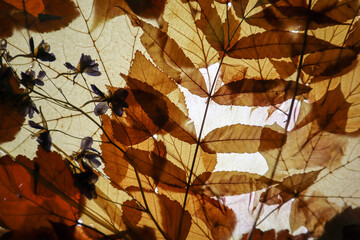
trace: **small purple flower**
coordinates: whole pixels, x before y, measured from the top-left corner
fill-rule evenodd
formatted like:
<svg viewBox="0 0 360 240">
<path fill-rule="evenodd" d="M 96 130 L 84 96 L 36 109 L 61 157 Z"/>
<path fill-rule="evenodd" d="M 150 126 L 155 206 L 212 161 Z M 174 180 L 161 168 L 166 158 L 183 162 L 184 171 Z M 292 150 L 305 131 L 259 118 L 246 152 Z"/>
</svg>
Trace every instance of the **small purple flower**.
<svg viewBox="0 0 360 240">
<path fill-rule="evenodd" d="M 33 115 L 35 111 L 38 115 L 39 113 L 39 111 L 29 95 L 29 93 L 25 93 L 25 94 L 20 95 L 20 99 L 19 104 L 20 111 L 22 111 L 24 116 L 28 115 L 30 119 L 33 118 Z"/>
<path fill-rule="evenodd" d="M 54 54 L 53 53 L 49 53 L 50 49 L 50 45 L 45 42 L 42 40 L 38 46 L 34 49 L 34 42 L 32 36 L 29 41 L 31 53 L 32 54 L 31 56 L 36 58 L 42 61 L 47 61 L 51 62 L 56 60 L 56 58 Z"/>
<path fill-rule="evenodd" d="M 73 80 L 73 84 L 75 84 L 75 79 L 79 73 L 85 73 L 91 76 L 97 76 L 101 75 L 101 73 L 98 69 L 99 64 L 94 62 L 96 61 L 94 60 L 93 59 L 92 61 L 91 56 L 82 54 L 79 62 L 77 66 L 78 67 L 73 66 L 71 63 L 67 62 L 64 64 L 66 68 L 67 68 L 72 71 L 73 71 L 74 76 Z"/>
<path fill-rule="evenodd" d="M 118 89 L 113 93 L 109 92 L 107 96 L 93 84 L 91 84 L 91 87 L 94 92 L 97 96 L 95 101 L 100 103 L 95 106 L 94 113 L 97 116 L 101 115 L 106 113 L 109 108 L 111 107 L 112 111 L 118 116 L 122 116 L 124 111 L 123 108 L 127 108 L 129 107 L 126 101 L 124 100 L 126 99 L 128 95 L 128 91 L 122 88 Z"/>
<path fill-rule="evenodd" d="M 42 71 L 39 72 L 37 77 L 35 79 L 35 72 L 31 70 L 27 70 L 24 74 L 24 72 L 21 72 L 21 78 L 20 83 L 26 87 L 30 89 L 33 89 L 34 85 L 43 86 L 44 84 L 45 83 L 41 80 L 45 77 L 45 73 L 46 72 Z"/>
<path fill-rule="evenodd" d="M 86 137 L 82 139 L 81 144 L 81 148 L 79 152 L 73 154 L 72 156 L 74 160 L 81 160 L 81 164 L 85 169 L 88 165 L 87 163 L 88 162 L 93 166 L 93 167 L 97 168 L 101 165 L 101 161 L 100 163 L 99 158 L 101 159 L 101 153 L 99 152 L 95 149 L 91 147 L 93 143 L 93 139 L 90 137 Z M 87 160 L 86 162 L 84 161 Z"/>
<path fill-rule="evenodd" d="M 49 130 L 47 128 L 46 123 L 42 122 L 44 123 L 42 124 L 46 126 L 42 126 L 30 120 L 28 122 L 30 126 L 30 127 L 41 130 L 39 131 L 33 135 L 33 136 L 37 137 L 37 141 L 44 150 L 48 152 L 50 151 L 52 143 L 52 138 L 51 138 Z"/>
<path fill-rule="evenodd" d="M 95 188 L 95 184 L 98 180 L 98 176 L 90 169 L 86 169 L 86 172 L 76 173 L 72 176 L 75 178 L 74 185 L 81 191 L 79 192 L 83 194 L 87 197 L 85 198 L 89 199 L 89 200 L 97 198 L 97 196 Z"/>
</svg>

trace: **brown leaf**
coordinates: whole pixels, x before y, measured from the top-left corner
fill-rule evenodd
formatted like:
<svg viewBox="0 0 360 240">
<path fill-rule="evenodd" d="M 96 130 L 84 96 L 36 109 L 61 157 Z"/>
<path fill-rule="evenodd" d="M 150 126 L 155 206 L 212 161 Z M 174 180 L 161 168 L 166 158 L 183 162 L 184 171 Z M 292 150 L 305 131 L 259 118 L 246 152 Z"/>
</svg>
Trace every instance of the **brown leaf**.
<svg viewBox="0 0 360 240">
<path fill-rule="evenodd" d="M 204 79 L 198 68 L 197 70 L 191 61 L 184 53 L 177 43 L 164 32 L 157 28 L 156 28 L 149 24 L 140 21 L 139 23 L 144 32 L 140 39 L 142 43 L 147 50 L 151 57 L 158 66 L 161 69 L 183 87 L 187 88 L 192 93 L 206 98 L 208 90 Z"/>
<path fill-rule="evenodd" d="M 308 237 L 311 237 L 310 233 L 299 234 L 299 235 L 294 236 L 289 233 L 289 230 L 283 230 L 276 233 L 274 229 L 263 232 L 262 231 L 258 229 L 255 229 L 253 230 L 251 239 L 254 240 L 306 240 L 310 238 Z M 241 240 L 247 240 L 249 236 L 249 234 L 244 234 Z"/>
<path fill-rule="evenodd" d="M 159 127 L 154 124 L 153 122 L 135 99 L 131 91 L 125 100 L 130 107 L 126 109 L 126 113 L 120 118 L 111 119 L 111 125 L 113 133 L 114 138 L 122 144 L 127 146 L 131 146 L 142 142 L 151 137 L 159 131 Z"/>
<path fill-rule="evenodd" d="M 279 31 L 271 30 L 264 32 L 250 35 L 242 38 L 229 50 L 228 55 L 233 58 L 242 59 L 252 59 L 273 58 L 294 57 L 302 54 L 304 46 L 304 34 L 300 33 L 296 33 L 284 31 Z M 307 42 L 304 53 L 309 53 L 319 51 L 326 49 L 335 48 L 335 46 L 323 40 L 317 38 L 313 36 L 307 36 Z"/>
<path fill-rule="evenodd" d="M 228 239 L 232 236 L 232 232 L 234 231 L 236 223 L 236 217 L 234 211 L 222 204 L 218 201 L 214 199 L 204 196 L 200 197 L 198 196 L 201 208 L 197 209 L 195 215 L 203 221 L 207 226 L 210 230 L 213 239 Z"/>
<path fill-rule="evenodd" d="M 286 81 L 281 79 L 269 80 L 243 79 L 244 80 L 234 81 L 224 85 L 212 96 L 212 100 L 219 104 L 224 105 L 254 106 L 264 106 L 275 105 L 283 102 L 294 97 L 294 93 L 296 96 L 300 96 L 309 92 L 311 88 L 305 85 L 299 84 L 297 89 L 295 81 Z"/>
<path fill-rule="evenodd" d="M 0 104 L 0 144 L 14 140 L 16 135 L 20 130 L 22 125 L 25 120 L 25 118 L 21 112 L 17 111 L 14 107 L 9 104 L 11 103 Z"/>
<path fill-rule="evenodd" d="M 271 5 L 260 12 L 246 18 L 246 22 L 253 25 L 263 28 L 267 30 L 288 30 L 303 31 L 306 29 L 307 21 L 309 21 L 308 29 L 313 29 L 322 28 L 335 25 L 341 25 L 342 23 L 336 21 L 322 13 L 311 10 L 309 12 L 308 8 L 289 6 L 277 6 Z"/>
<path fill-rule="evenodd" d="M 272 63 L 276 70 L 276 71 L 282 79 L 285 79 L 289 77 L 294 74 L 297 70 L 297 65 L 294 61 L 290 62 L 284 61 L 278 61 L 273 59 L 269 59 L 271 63 Z"/>
<path fill-rule="evenodd" d="M 246 172 L 228 171 L 230 172 L 223 171 L 217 172 L 212 173 L 206 172 L 200 175 L 193 183 L 191 187 L 191 190 L 196 193 L 201 193 L 211 197 L 228 196 L 239 195 L 256 191 L 269 187 L 270 179 L 269 179 L 260 175 Z M 272 183 L 275 184 L 274 180 Z"/>
<path fill-rule="evenodd" d="M 136 100 L 141 106 L 155 125 L 164 130 L 183 141 L 191 143 L 195 143 L 196 141 L 195 127 L 188 117 L 174 104 L 166 97 L 164 95 L 157 91 L 149 85 L 141 82 L 136 79 L 122 75 L 126 81 L 132 92 Z"/>
<path fill-rule="evenodd" d="M 297 198 L 299 194 L 300 194 L 313 185 L 317 178 L 321 170 L 317 170 L 319 171 L 314 171 L 306 173 L 300 174 L 295 174 L 284 179 L 278 186 L 270 188 L 267 192 L 262 193 L 260 201 L 264 202 L 269 205 L 275 204 L 284 203 L 288 201 L 293 198 Z"/>
<path fill-rule="evenodd" d="M 197 27 L 203 32 L 207 40 L 213 48 L 214 48 L 218 51 L 223 51 L 225 46 L 224 30 L 221 23 L 221 19 L 215 7 L 213 7 L 209 1 L 203 0 L 199 0 L 198 2 L 201 8 L 201 15 L 200 19 L 195 22 Z"/>
<path fill-rule="evenodd" d="M 317 1 L 312 8 L 312 10 L 319 12 L 321 12 L 325 14 L 331 18 L 339 22 L 344 22 L 350 19 L 355 18 L 356 14 L 358 15 L 359 14 L 358 9 L 360 5 L 359 1 L 355 0 L 330 0 L 328 1 Z"/>
<path fill-rule="evenodd" d="M 162 156 L 155 153 L 156 149 L 152 152 L 130 148 L 126 151 L 125 156 L 126 160 L 130 162 L 133 167 L 139 172 L 145 175 L 150 176 L 157 182 L 161 181 L 163 183 L 182 188 L 186 187 L 186 176 L 184 170 L 183 170 L 172 163 Z M 158 144 L 162 144 L 160 141 Z"/>
<path fill-rule="evenodd" d="M 345 41 L 344 45 L 347 47 L 354 48 L 359 48 L 360 46 L 360 22 L 358 19 L 353 25 L 350 31 L 350 33 L 346 40 Z"/>
<path fill-rule="evenodd" d="M 167 238 L 172 240 L 179 239 L 186 239 L 192 224 L 192 218 L 188 211 L 183 211 L 182 207 L 179 202 L 171 200 L 166 196 L 161 194 L 157 194 L 150 191 L 144 190 L 143 192 L 148 203 L 149 209 L 153 215 L 155 219 L 160 225 L 163 231 Z M 133 187 L 128 189 L 130 193 L 134 195 L 137 200 L 144 204 L 140 191 L 138 188 Z M 144 225 L 153 228 L 153 224 L 147 218 L 143 216 L 137 225 Z M 157 235 L 160 236 L 158 232 L 157 231 Z"/>
<path fill-rule="evenodd" d="M 258 151 L 258 149 L 269 149 L 281 147 L 283 141 L 284 135 L 276 131 L 266 128 L 255 126 L 244 125 L 240 124 L 236 124 L 215 129 L 206 135 L 201 142 L 201 146 L 206 152 L 213 153 L 254 153 Z"/>
<path fill-rule="evenodd" d="M 250 0 L 233 0 L 231 1 L 236 14 L 240 19 L 244 18 L 246 14 L 245 10 L 246 10 L 247 5 L 249 1 Z"/>
<path fill-rule="evenodd" d="M 332 49 L 326 50 L 321 52 L 311 53 L 304 59 L 303 66 L 302 70 L 306 73 L 312 76 L 336 76 L 345 74 L 351 71 L 355 66 L 351 64 L 357 59 L 358 53 L 350 49 Z"/>
<path fill-rule="evenodd" d="M 102 134 L 100 139 L 104 142 L 100 146 L 102 152 L 102 156 L 105 162 L 106 162 L 105 166 L 104 171 L 109 178 L 110 178 L 113 183 L 114 187 L 116 187 L 121 184 L 122 180 L 127 176 L 128 168 L 128 162 L 124 158 L 124 153 L 113 145 L 108 143 L 108 139 L 106 135 Z M 113 136 L 113 130 L 110 118 L 106 115 L 101 115 L 104 130 L 113 142 L 120 147 L 122 147 L 121 143 L 115 140 Z"/>
<path fill-rule="evenodd" d="M 141 17 L 152 19 L 153 18 L 159 18 L 162 13 L 163 13 L 166 2 L 166 0 L 124 0 L 135 14 L 140 16 Z"/>
</svg>

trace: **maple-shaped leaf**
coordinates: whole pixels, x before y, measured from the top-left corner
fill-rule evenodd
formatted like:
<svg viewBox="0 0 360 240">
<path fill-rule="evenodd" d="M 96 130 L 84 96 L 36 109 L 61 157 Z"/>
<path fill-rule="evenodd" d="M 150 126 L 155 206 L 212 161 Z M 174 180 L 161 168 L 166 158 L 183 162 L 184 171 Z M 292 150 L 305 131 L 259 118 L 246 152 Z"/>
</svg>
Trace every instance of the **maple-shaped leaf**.
<svg viewBox="0 0 360 240">
<path fill-rule="evenodd" d="M 209 133 L 203 138 L 201 142 L 201 146 L 206 152 L 213 153 L 228 153 L 232 152 L 239 153 L 253 153 L 258 151 L 258 149 L 271 149 L 281 147 L 284 139 L 284 134 L 280 133 L 269 128 L 264 128 L 256 126 L 252 126 L 239 124 L 236 124 L 215 129 Z"/>
<path fill-rule="evenodd" d="M 318 12 L 301 7 L 287 6 L 280 6 L 272 5 L 267 7 L 260 12 L 250 16 L 246 18 L 246 22 L 253 25 L 269 30 L 277 29 L 278 30 L 288 30 L 303 31 L 306 27 L 309 29 L 313 29 L 322 28 L 334 25 L 341 25 L 341 22 L 336 21 L 324 14 L 320 12 Z M 307 21 L 309 23 L 307 26 Z"/>
<path fill-rule="evenodd" d="M 127 77 L 122 75 L 130 88 L 132 93 L 139 104 L 156 126 L 168 132 L 172 135 L 184 141 L 191 143 L 195 143 L 196 141 L 195 127 L 188 117 L 173 103 L 166 97 L 161 93 L 156 90 L 149 85 L 131 77 Z"/>
<path fill-rule="evenodd" d="M 260 175 L 246 172 L 228 171 L 230 172 L 222 171 L 218 171 L 212 173 L 206 172 L 197 177 L 192 184 L 191 189 L 193 192 L 200 193 L 204 194 L 208 196 L 226 196 L 239 195 L 256 191 L 261 190 L 268 187 L 270 183 L 274 184 L 277 183 L 269 179 Z"/>
<path fill-rule="evenodd" d="M 334 48 L 336 47 L 330 43 L 313 36 L 307 36 L 306 46 L 304 46 L 304 39 L 305 35 L 302 33 L 298 33 L 276 30 L 271 30 L 250 35 L 239 39 L 239 40 L 227 53 L 229 57 L 240 59 L 254 59 L 271 58 L 294 57 L 300 55 L 304 52 L 305 54 L 308 53 Z"/>
<path fill-rule="evenodd" d="M 218 89 L 218 91 L 213 94 L 212 99 L 217 103 L 223 105 L 257 106 L 264 106 L 275 105 L 283 102 L 294 97 L 294 94 L 299 97 L 303 94 L 305 94 L 310 91 L 311 88 L 307 86 L 301 84 L 297 84 L 293 81 L 286 81 L 281 79 L 267 80 L 243 79 L 238 81 L 234 81 L 224 85 Z"/>
<path fill-rule="evenodd" d="M 144 22 L 137 20 L 144 33 L 141 37 L 141 41 L 153 60 L 157 65 L 161 69 L 183 87 L 187 88 L 192 93 L 206 98 L 208 90 L 204 78 L 200 72 L 185 54 L 175 41 L 167 35 L 167 33 Z"/>
<path fill-rule="evenodd" d="M 69 0 L 33 0 L 25 2 L 25 8 L 30 14 L 25 15 L 23 11 L 19 11 L 19 9 L 24 9 L 24 1 L 0 1 L 0 7 L 3 11 L 0 11 L 0 21 L 3 23 L 0 28 L 0 37 L 10 37 L 16 27 L 20 27 L 29 28 L 34 31 L 41 33 L 56 31 L 68 26 L 73 20 L 77 18 L 80 14 L 73 1 Z M 45 20 L 40 18 L 40 13 L 49 18 L 52 20 Z M 10 4 L 6 2 L 11 2 Z M 29 6 L 29 9 L 26 7 Z"/>
<path fill-rule="evenodd" d="M 35 163 L 23 156 L 18 156 L 14 162 L 10 157 L 6 156 L 0 159 L 1 165 L 1 191 L 2 207 L 0 211 L 0 218 L 5 227 L 15 231 L 36 231 L 43 228 L 52 228 L 49 220 L 64 223 L 68 225 L 72 225 L 77 222 L 79 215 L 79 210 L 80 192 L 74 185 L 74 180 L 71 173 L 58 153 L 52 152 L 47 153 L 39 147 L 37 159 L 36 157 Z M 50 164 L 53 167 L 49 168 Z"/>
</svg>

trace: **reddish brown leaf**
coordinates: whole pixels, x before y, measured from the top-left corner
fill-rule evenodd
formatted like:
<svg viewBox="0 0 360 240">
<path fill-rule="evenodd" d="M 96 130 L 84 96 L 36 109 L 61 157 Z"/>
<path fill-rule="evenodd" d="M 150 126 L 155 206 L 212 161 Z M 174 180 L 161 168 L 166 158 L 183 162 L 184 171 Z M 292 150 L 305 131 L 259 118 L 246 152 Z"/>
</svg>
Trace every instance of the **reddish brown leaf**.
<svg viewBox="0 0 360 240">
<path fill-rule="evenodd" d="M 334 20 L 322 13 L 311 10 L 310 11 L 306 8 L 289 6 L 269 6 L 262 11 L 246 18 L 246 22 L 253 25 L 263 28 L 267 30 L 292 30 L 301 31 L 305 30 L 306 26 L 311 29 L 323 28 L 329 26 L 336 25 L 340 25 L 341 23 Z M 307 26 L 307 21 L 309 21 L 309 25 Z"/>
<path fill-rule="evenodd" d="M 140 16 L 141 17 L 153 19 L 151 18 L 157 18 L 161 15 L 164 10 L 165 5 L 167 0 L 126 0 L 125 1 L 134 13 Z"/>
<path fill-rule="evenodd" d="M 354 51 L 350 49 L 331 49 L 320 52 L 312 53 L 307 56 L 304 60 L 303 65 L 303 71 L 308 74 L 312 76 L 336 76 L 345 74 L 351 71 L 355 66 L 351 64 L 357 59 L 358 54 Z"/>
<path fill-rule="evenodd" d="M 15 27 L 25 27 L 29 26 L 30 30 L 41 33 L 56 31 L 68 26 L 73 20 L 79 16 L 79 12 L 73 1 L 69 0 L 42 0 L 45 10 L 41 11 L 42 14 L 45 14 L 55 16 L 60 19 L 54 19 L 47 21 L 40 21 L 39 18 L 28 14 L 25 16 L 24 12 L 17 10 L 17 7 L 4 2 L 0 0 L 0 19 L 2 23 L 0 29 L 0 37 L 10 37 L 12 34 Z M 34 14 L 39 13 L 40 9 L 36 8 L 36 10 L 31 10 Z M 35 2 L 35 0 L 30 1 Z"/>
<path fill-rule="evenodd" d="M 141 106 L 155 125 L 171 134 L 171 135 L 180 139 L 183 141 L 191 143 L 195 143 L 196 141 L 195 127 L 188 117 L 174 104 L 166 97 L 164 95 L 157 91 L 149 85 L 141 82 L 136 79 L 122 75 L 131 89 L 132 93 L 137 101 Z"/>
<path fill-rule="evenodd" d="M 144 32 L 140 39 L 147 50 L 151 57 L 158 66 L 161 69 L 183 87 L 187 88 L 192 93 L 206 98 L 208 90 L 204 79 L 198 68 L 197 70 L 191 61 L 184 53 L 177 43 L 164 32 L 159 29 L 154 27 L 151 25 L 137 20 Z"/>
<path fill-rule="evenodd" d="M 24 9 L 29 13 L 35 17 L 37 17 L 39 13 L 42 13 L 45 9 L 44 5 L 42 0 L 28 0 L 24 1 L 20 0 L 3 0 L 6 2 L 12 5 L 18 9 L 22 10 Z"/>
<path fill-rule="evenodd" d="M 228 55 L 233 58 L 244 59 L 254 59 L 271 58 L 294 57 L 302 54 L 304 46 L 304 34 L 300 33 L 296 33 L 283 31 L 275 31 L 271 30 L 264 32 L 250 35 L 242 38 L 229 50 Z M 304 52 L 305 54 L 308 53 L 319 51 L 326 49 L 335 48 L 335 46 L 323 40 L 317 38 L 313 36 L 307 36 L 307 43 Z"/>
<path fill-rule="evenodd" d="M 239 81 L 234 81 L 224 85 L 212 96 L 212 100 L 219 104 L 224 105 L 256 106 L 264 106 L 275 105 L 283 102 L 294 97 L 295 91 L 296 90 L 296 96 L 300 96 L 309 92 L 311 88 L 302 84 L 298 84 L 298 88 L 296 88 L 296 84 L 294 81 L 287 81 L 280 79 L 268 80 L 244 79 Z"/>
<path fill-rule="evenodd" d="M 240 124 L 236 124 L 215 129 L 206 135 L 201 142 L 201 146 L 206 152 L 213 153 L 253 153 L 257 152 L 259 148 L 262 149 L 268 149 L 277 148 L 281 146 L 283 142 L 284 135 L 276 131 L 266 128 L 255 126 L 244 125 Z"/>
<path fill-rule="evenodd" d="M 15 107 L 10 105 L 10 103 L 0 104 L 0 144 L 6 142 L 8 142 L 14 140 L 16 135 L 20 130 L 22 125 L 25 120 L 25 118 L 21 112 L 17 111 Z"/>
<path fill-rule="evenodd" d="M 79 219 L 79 212 L 75 207 L 79 203 L 73 199 L 79 200 L 80 195 L 79 191 L 74 187 L 74 182 L 71 174 L 58 154 L 53 152 L 45 153 L 40 148 L 37 160 L 40 170 L 37 178 L 34 178 L 33 162 L 22 156 L 17 157 L 17 161 L 15 162 L 7 156 L 0 159 L 1 166 L 0 170 L 1 182 L 0 187 L 1 189 L 0 193 L 2 201 L 2 206 L 0 209 L 0 217 L 4 227 L 17 231 L 35 231 L 39 229 L 51 227 L 49 220 L 56 222 L 61 222 L 71 226 Z M 45 161 L 51 162 L 53 169 L 49 172 L 42 172 L 42 168 L 48 169 L 46 165 L 44 166 Z M 34 192 L 35 186 L 42 191 L 40 195 Z M 60 172 L 55 172 L 55 169 L 60 170 Z M 60 190 L 65 188 L 65 193 Z M 41 159 L 49 156 L 49 159 Z M 53 178 L 56 174 L 57 178 Z"/>
</svg>

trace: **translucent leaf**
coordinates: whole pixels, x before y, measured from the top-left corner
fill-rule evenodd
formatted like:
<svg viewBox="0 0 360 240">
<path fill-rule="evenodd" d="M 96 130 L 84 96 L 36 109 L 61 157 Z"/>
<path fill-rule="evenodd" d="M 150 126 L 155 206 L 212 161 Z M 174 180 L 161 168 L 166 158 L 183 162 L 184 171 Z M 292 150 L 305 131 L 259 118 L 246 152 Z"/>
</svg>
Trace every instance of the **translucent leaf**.
<svg viewBox="0 0 360 240">
<path fill-rule="evenodd" d="M 220 128 L 215 129 L 206 135 L 202 141 L 201 145 L 204 150 L 211 153 L 220 152 L 227 153 L 231 152 L 242 153 L 252 153 L 257 152 L 259 148 L 264 149 L 269 149 L 281 147 L 284 135 L 268 128 L 264 128 L 255 126 L 250 126 L 237 124 L 235 125 L 227 126 Z"/>
<path fill-rule="evenodd" d="M 245 37 L 241 38 L 228 52 L 228 56 L 239 59 L 254 59 L 271 58 L 294 57 L 299 55 L 303 52 L 304 44 L 304 34 L 300 33 L 296 33 L 283 31 L 274 31 L 270 30 L 265 32 L 255 34 Z M 307 36 L 307 42 L 305 48 L 304 53 L 309 53 L 322 50 L 327 49 L 335 48 L 335 46 L 323 40 L 317 38 L 313 36 Z"/>
</svg>

